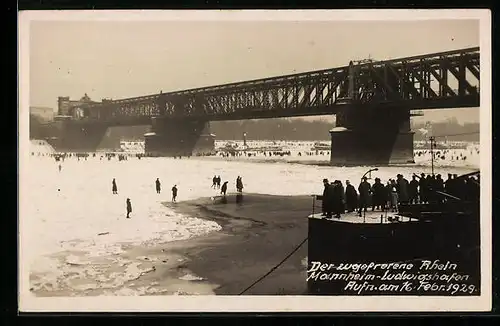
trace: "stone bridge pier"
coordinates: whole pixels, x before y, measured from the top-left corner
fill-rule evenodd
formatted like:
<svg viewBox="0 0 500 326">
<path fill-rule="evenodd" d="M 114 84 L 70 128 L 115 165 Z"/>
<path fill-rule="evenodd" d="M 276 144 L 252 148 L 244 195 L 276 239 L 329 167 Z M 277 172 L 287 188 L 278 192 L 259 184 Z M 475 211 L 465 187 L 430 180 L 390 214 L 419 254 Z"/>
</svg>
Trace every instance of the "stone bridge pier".
<svg viewBox="0 0 500 326">
<path fill-rule="evenodd" d="M 192 120 L 184 119 L 180 120 L 157 118 L 153 118 L 151 132 L 145 134 L 145 153 L 160 156 L 188 156 L 213 152 L 215 148 L 214 142 L 215 138 L 210 132 L 210 126 L 208 121 L 200 120 Z"/>
<path fill-rule="evenodd" d="M 352 106 L 344 109 L 336 115 L 336 127 L 330 131 L 331 139 L 331 153 L 330 164 L 337 166 L 362 165 L 372 166 L 394 164 L 414 163 L 413 144 L 413 138 L 414 134 L 411 130 L 409 109 L 381 108 L 361 108 Z"/>
<path fill-rule="evenodd" d="M 109 126 L 104 123 L 94 122 L 57 121 L 52 124 L 54 130 L 58 130 L 57 136 L 49 138 L 48 141 L 57 151 L 66 152 L 92 152 L 96 150 L 103 138 Z"/>
</svg>

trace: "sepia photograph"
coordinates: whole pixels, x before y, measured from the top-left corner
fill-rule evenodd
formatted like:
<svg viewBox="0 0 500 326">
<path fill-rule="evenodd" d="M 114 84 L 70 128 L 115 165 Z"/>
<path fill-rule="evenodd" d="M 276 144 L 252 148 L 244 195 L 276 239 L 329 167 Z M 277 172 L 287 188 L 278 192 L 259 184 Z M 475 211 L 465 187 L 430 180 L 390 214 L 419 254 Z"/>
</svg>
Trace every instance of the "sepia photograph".
<svg viewBox="0 0 500 326">
<path fill-rule="evenodd" d="M 489 10 L 460 10 L 164 11 L 61 11 L 20 11 L 19 20 L 19 304 L 20 311 L 486 311 L 491 308 L 491 26 Z"/>
</svg>

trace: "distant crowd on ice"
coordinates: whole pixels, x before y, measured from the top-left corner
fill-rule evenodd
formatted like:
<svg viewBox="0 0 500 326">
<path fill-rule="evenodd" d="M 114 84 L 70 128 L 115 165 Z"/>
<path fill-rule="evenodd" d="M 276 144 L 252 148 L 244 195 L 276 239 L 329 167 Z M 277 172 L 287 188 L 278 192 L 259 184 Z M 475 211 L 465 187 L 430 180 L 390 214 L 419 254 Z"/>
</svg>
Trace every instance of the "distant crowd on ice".
<svg viewBox="0 0 500 326">
<path fill-rule="evenodd" d="M 252 142 L 249 147 L 234 141 L 233 146 L 228 146 L 222 142 L 216 143 L 216 150 L 208 152 L 199 152 L 191 154 L 174 156 L 175 159 L 190 158 L 191 156 L 202 157 L 217 157 L 225 159 L 245 159 L 278 160 L 290 161 L 297 160 L 328 161 L 331 153 L 328 149 L 315 149 L 310 146 L 315 146 L 315 142 L 280 142 Z M 439 165 L 478 165 L 480 153 L 479 144 L 469 143 L 452 143 L 448 144 L 451 148 L 441 148 L 448 145 L 438 143 L 438 147 L 433 150 L 434 162 Z M 78 159 L 86 159 L 90 154 L 94 157 L 98 156 L 102 160 L 104 159 L 111 160 L 116 157 L 120 161 L 135 157 L 139 159 L 146 157 L 161 157 L 161 154 L 132 151 L 127 151 L 127 148 L 136 146 L 137 142 L 132 146 L 126 146 L 120 149 L 121 153 L 111 150 L 87 154 L 75 153 L 57 154 L 54 150 L 46 141 L 40 140 L 31 140 L 31 156 L 44 156 L 54 154 L 61 157 L 63 160 L 68 157 L 74 157 Z M 416 144 L 414 155 L 416 164 L 431 164 L 431 150 L 427 149 L 425 144 Z"/>
<path fill-rule="evenodd" d="M 252 150 L 254 151 L 226 151 L 218 151 L 212 154 L 200 154 L 197 156 L 218 156 L 226 158 L 231 157 L 274 157 L 280 157 L 291 156 L 292 152 L 288 150 L 275 151 L 257 150 L 259 151 Z M 326 151 L 306 151 L 302 152 L 298 152 L 296 156 L 315 156 L 319 155 L 323 156 L 326 155 L 330 155 L 330 153 Z"/>
<path fill-rule="evenodd" d="M 111 160 L 116 157 L 119 161 L 126 160 L 131 157 L 135 157 L 139 159 L 146 157 L 160 157 L 160 154 L 146 153 L 117 153 L 113 152 L 83 153 L 62 153 L 36 152 L 32 151 L 31 156 L 50 156 L 63 161 L 67 158 L 73 157 L 79 160 L 87 160 L 88 157 L 99 157 L 100 160 L 104 159 Z M 198 157 L 205 156 L 218 156 L 223 158 L 236 157 L 266 157 L 270 158 L 275 157 L 289 157 L 293 155 L 291 151 L 287 150 L 288 151 L 235 151 L 231 152 L 225 151 L 219 151 L 212 153 L 198 153 L 194 155 Z M 468 157 L 464 152 L 457 153 L 456 151 L 447 149 L 443 150 L 435 150 L 433 155 L 435 162 L 444 161 L 466 161 Z M 296 156 L 300 157 L 305 156 L 326 156 L 325 160 L 329 159 L 330 153 L 329 151 L 305 151 L 301 152 L 297 152 Z M 431 154 L 430 150 L 417 150 L 415 153 L 416 158 L 430 156 Z M 479 155 L 479 148 L 469 149 L 468 152 L 471 155 Z M 176 158 L 183 159 L 182 155 L 173 157 Z M 186 158 L 190 158 L 193 155 L 185 155 Z"/>
<path fill-rule="evenodd" d="M 110 161 L 115 158 L 121 161 L 125 161 L 132 157 L 139 159 L 146 157 L 157 157 L 160 155 L 140 153 L 118 153 L 108 152 L 86 153 L 64 153 L 36 152 L 32 151 L 31 156 L 47 156 L 52 157 L 57 161 L 63 161 L 69 158 L 75 158 L 78 160 L 86 160 L 90 157 L 99 157 L 100 161 L 104 159 Z M 289 157 L 292 155 L 290 151 L 269 151 L 247 152 L 242 151 L 236 152 L 226 152 L 222 151 L 215 154 L 198 154 L 195 156 L 211 156 L 216 155 L 224 158 L 233 157 Z M 466 162 L 469 156 L 464 152 L 457 153 L 455 150 L 442 149 L 434 151 L 434 163 L 447 162 Z M 416 162 L 420 159 L 426 158 L 430 159 L 431 154 L 430 150 L 417 150 L 415 153 Z M 329 156 L 331 152 L 325 151 L 316 151 L 316 152 L 298 152 L 297 156 L 302 156 L 302 153 L 306 156 Z M 471 148 L 467 151 L 471 156 L 476 155 L 476 157 L 480 153 L 479 148 Z M 182 159 L 182 155 L 173 157 L 175 158 Z M 183 156 L 190 159 L 191 155 L 190 155 Z"/>
<path fill-rule="evenodd" d="M 336 180 L 330 183 L 328 179 L 323 180 L 324 189 L 323 195 L 318 198 L 322 200 L 322 215 L 326 218 L 331 218 L 334 214 L 338 219 L 343 214 L 357 211 L 359 216 L 371 205 L 372 211 L 379 210 L 383 212 L 391 210 L 395 212 L 400 204 L 433 203 L 445 203 L 447 197 L 439 194 L 438 192 L 445 193 L 452 197 L 469 200 L 479 197 L 479 175 L 462 178 L 458 178 L 457 174 L 449 174 L 447 179 L 443 180 L 440 174 L 433 175 L 423 173 L 420 175 L 414 174 L 411 181 L 406 180 L 403 175 L 398 174 L 395 179 L 388 179 L 385 186 L 378 177 L 373 184 L 369 184 L 367 176 L 364 176 L 357 189 L 347 179 L 345 190 L 341 180 Z"/>
<path fill-rule="evenodd" d="M 110 161 L 115 158 L 119 161 L 127 161 L 129 158 L 134 157 L 140 160 L 141 158 L 148 157 L 155 157 L 160 155 L 145 154 L 141 153 L 120 153 L 108 152 L 86 153 L 73 153 L 69 152 L 59 153 L 53 153 L 31 152 L 31 156 L 40 156 L 45 157 L 45 156 L 54 158 L 57 162 L 65 160 L 71 158 L 75 158 L 79 161 L 82 160 L 86 160 L 90 157 L 96 158 L 97 156 L 100 161 L 104 159 Z M 182 156 L 180 155 L 173 158 L 182 158 Z"/>
<path fill-rule="evenodd" d="M 433 152 L 434 160 L 437 161 L 467 161 L 467 155 L 462 152 L 457 154 L 456 150 L 444 149 L 434 150 Z M 419 157 L 427 155 L 430 156 L 432 152 L 429 150 L 415 150 L 415 156 Z M 468 149 L 469 155 L 479 155 L 480 153 L 478 146 L 477 148 L 472 148 Z"/>
</svg>

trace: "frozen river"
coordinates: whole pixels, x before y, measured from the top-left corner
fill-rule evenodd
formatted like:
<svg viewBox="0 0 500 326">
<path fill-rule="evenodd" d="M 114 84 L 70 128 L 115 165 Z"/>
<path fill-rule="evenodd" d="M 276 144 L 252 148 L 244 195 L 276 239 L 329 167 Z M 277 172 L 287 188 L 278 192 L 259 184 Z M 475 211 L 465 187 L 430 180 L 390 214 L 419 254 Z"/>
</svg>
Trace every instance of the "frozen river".
<svg viewBox="0 0 500 326">
<path fill-rule="evenodd" d="M 236 176 L 243 176 L 244 192 L 280 195 L 308 195 L 322 193 L 322 178 L 345 180 L 351 180 L 355 185 L 369 167 L 352 167 L 348 168 L 294 164 L 284 162 L 270 163 L 200 158 L 141 158 L 129 157 L 127 161 L 110 160 L 91 157 L 85 159 L 68 158 L 63 162 L 56 162 L 50 156 L 30 156 L 27 172 L 23 176 L 21 195 L 26 204 L 20 217 L 22 225 L 22 244 L 29 255 L 25 257 L 25 262 L 31 273 L 30 287 L 33 292 L 42 291 L 48 293 L 60 289 L 84 291 L 98 286 L 94 284 L 78 285 L 76 280 L 83 275 L 97 279 L 108 285 L 106 294 L 123 294 L 121 286 L 142 271 L 129 264 L 126 270 L 118 274 L 103 276 L 97 271 L 84 267 L 88 262 L 120 253 L 123 245 L 151 246 L 156 243 L 184 239 L 221 229 L 216 223 L 178 214 L 161 204 L 171 198 L 170 188 L 175 184 L 179 188 L 178 201 L 217 195 L 218 191 L 211 188 L 213 175 L 220 175 L 223 181 L 229 181 L 229 192 L 234 192 Z M 413 172 L 431 172 L 428 166 L 410 167 L 382 167 L 371 176 L 381 178 L 383 182 L 399 173 L 410 179 Z M 473 171 L 474 167 L 438 167 L 434 171 L 445 175 L 449 173 L 462 173 Z M 133 210 L 130 219 L 126 219 L 125 202 L 127 197 L 131 199 Z M 155 179 L 160 178 L 162 185 L 161 195 L 155 192 Z M 115 177 L 118 188 L 118 195 L 112 195 L 111 182 Z M 64 253 L 63 260 L 52 255 Z M 145 291 L 136 294 L 150 294 Z M 63 170 L 58 170 L 59 163 Z"/>
</svg>

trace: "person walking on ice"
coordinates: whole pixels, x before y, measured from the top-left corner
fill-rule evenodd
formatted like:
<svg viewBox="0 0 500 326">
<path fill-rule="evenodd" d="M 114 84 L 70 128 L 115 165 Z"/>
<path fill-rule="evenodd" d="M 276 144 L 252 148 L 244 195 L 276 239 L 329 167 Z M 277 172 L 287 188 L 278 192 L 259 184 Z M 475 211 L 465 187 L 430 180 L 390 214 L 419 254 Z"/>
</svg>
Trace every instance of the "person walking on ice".
<svg viewBox="0 0 500 326">
<path fill-rule="evenodd" d="M 130 218 L 129 214 L 132 212 L 132 208 L 130 199 L 128 197 L 126 200 L 126 204 L 127 214 L 126 218 Z"/>
<path fill-rule="evenodd" d="M 112 183 L 112 190 L 113 194 L 117 194 L 117 187 L 115 178 L 113 178 Z"/>
<path fill-rule="evenodd" d="M 172 188 L 172 202 L 176 202 L 176 199 L 178 190 L 176 185 L 175 184 Z"/>
<path fill-rule="evenodd" d="M 156 188 L 157 195 L 158 194 L 160 194 L 161 190 L 161 184 L 159 178 L 157 178 L 155 182 Z"/>
<path fill-rule="evenodd" d="M 228 181 L 227 181 L 223 183 L 221 190 L 221 194 L 224 194 L 222 195 L 226 196 L 227 188 Z"/>
<path fill-rule="evenodd" d="M 243 188 L 243 184 L 242 179 L 239 175 L 236 180 L 236 185 L 237 191 L 241 193 Z"/>
</svg>

